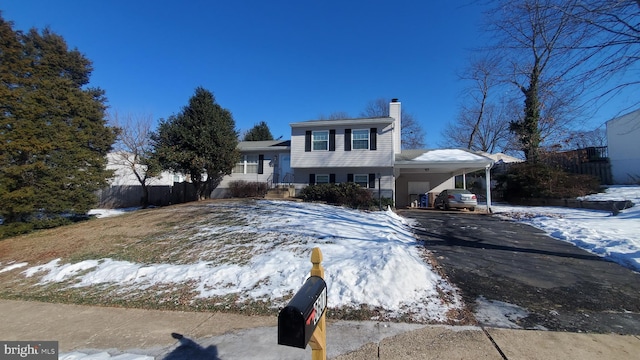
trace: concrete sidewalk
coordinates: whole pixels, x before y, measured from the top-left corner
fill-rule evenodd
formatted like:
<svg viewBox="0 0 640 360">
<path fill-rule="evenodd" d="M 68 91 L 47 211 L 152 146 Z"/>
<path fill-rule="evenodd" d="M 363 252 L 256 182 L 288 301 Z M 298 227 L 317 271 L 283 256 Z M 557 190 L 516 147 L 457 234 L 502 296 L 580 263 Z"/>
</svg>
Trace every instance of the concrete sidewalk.
<svg viewBox="0 0 640 360">
<path fill-rule="evenodd" d="M 21 340 L 58 340 L 61 353 L 81 352 L 87 354 L 106 352 L 115 358 L 123 353 L 145 355 L 160 359 L 311 359 L 311 351 L 277 345 L 277 317 L 248 316 L 220 313 L 195 313 L 80 306 L 18 301 L 0 300 L 0 341 Z M 430 326 L 412 324 L 342 321 L 329 321 L 327 327 L 328 359 L 562 359 L 638 359 L 640 355 L 640 337 L 633 336 L 569 333 L 472 327 Z M 171 337 L 171 333 L 183 334 L 185 338 L 179 341 Z"/>
</svg>

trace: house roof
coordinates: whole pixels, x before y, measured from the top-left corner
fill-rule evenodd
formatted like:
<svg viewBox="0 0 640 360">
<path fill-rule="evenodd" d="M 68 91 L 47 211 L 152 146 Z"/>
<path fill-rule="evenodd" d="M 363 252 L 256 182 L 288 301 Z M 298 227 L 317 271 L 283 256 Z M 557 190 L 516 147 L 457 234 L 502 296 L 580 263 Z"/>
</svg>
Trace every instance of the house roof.
<svg viewBox="0 0 640 360">
<path fill-rule="evenodd" d="M 286 150 L 290 150 L 291 146 L 291 140 L 272 140 L 270 141 L 245 141 L 239 142 L 237 146 L 238 150 L 243 151 L 265 151 Z"/>
<path fill-rule="evenodd" d="M 393 123 L 394 119 L 390 117 L 378 117 L 374 118 L 361 118 L 347 119 L 325 120 L 313 120 L 300 122 L 290 123 L 290 126 L 293 128 L 306 127 L 304 128 L 315 127 L 340 126 L 352 126 L 360 124 L 371 124 L 375 125 L 379 124 L 386 125 Z"/>
<path fill-rule="evenodd" d="M 484 169 L 488 166 L 492 166 L 494 162 L 491 158 L 463 149 L 436 149 L 432 150 L 403 150 L 400 154 L 396 154 L 395 163 L 395 167 L 401 170 L 410 171 L 424 171 L 442 173 L 458 173 L 474 171 Z"/>
</svg>

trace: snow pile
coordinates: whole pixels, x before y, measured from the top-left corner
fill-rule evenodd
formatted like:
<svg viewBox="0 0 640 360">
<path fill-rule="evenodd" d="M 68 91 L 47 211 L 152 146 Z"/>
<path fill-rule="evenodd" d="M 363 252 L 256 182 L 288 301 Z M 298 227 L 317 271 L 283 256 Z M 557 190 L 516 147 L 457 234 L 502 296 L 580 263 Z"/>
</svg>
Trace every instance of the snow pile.
<svg viewBox="0 0 640 360">
<path fill-rule="evenodd" d="M 158 284 L 175 284 L 194 283 L 199 297 L 206 298 L 233 294 L 238 296 L 239 301 L 252 300 L 272 301 L 275 307 L 285 305 L 283 298 L 297 291 L 309 275 L 311 250 L 316 246 L 322 250 L 329 306 L 333 308 L 346 307 L 358 308 L 363 304 L 382 309 L 391 317 L 407 315 L 417 321 L 446 321 L 449 310 L 462 307 L 462 302 L 454 289 L 423 260 L 424 251 L 418 244 L 405 220 L 389 210 L 384 212 L 365 212 L 325 205 L 282 201 L 260 201 L 239 210 L 237 215 L 245 216 L 248 226 L 229 226 L 203 225 L 193 237 L 201 244 L 212 234 L 223 234 L 230 239 L 244 239 L 248 241 L 230 241 L 221 252 L 237 254 L 250 252 L 245 261 L 219 259 L 215 262 L 202 260 L 191 264 L 144 264 L 108 259 L 93 259 L 72 264 L 54 260 L 46 264 L 31 267 L 21 272 L 28 277 L 39 275 L 42 284 L 73 280 L 73 287 L 84 287 L 100 284 L 116 285 L 124 289 L 146 289 Z M 443 293 L 449 295 L 445 301 L 440 297 Z"/>
<path fill-rule="evenodd" d="M 630 200 L 636 205 L 631 208 L 622 211 L 615 217 L 611 212 L 591 210 L 554 207 L 493 206 L 494 213 L 509 219 L 519 221 L 532 225 L 548 233 L 552 237 L 568 242 L 634 270 L 640 271 L 640 186 L 612 186 L 602 193 L 586 196 L 580 199 L 597 201 L 618 200 Z"/>
</svg>

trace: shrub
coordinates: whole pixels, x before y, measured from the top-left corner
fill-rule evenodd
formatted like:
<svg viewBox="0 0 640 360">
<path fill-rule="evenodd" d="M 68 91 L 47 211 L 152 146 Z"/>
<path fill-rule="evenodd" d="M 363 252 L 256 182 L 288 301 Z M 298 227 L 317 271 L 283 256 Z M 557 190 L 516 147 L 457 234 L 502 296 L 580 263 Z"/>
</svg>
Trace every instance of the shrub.
<svg viewBox="0 0 640 360">
<path fill-rule="evenodd" d="M 0 239 L 19 235 L 28 233 L 34 230 L 34 225 L 29 223 L 21 222 L 17 222 L 13 223 L 6 223 L 0 226 Z"/>
<path fill-rule="evenodd" d="M 253 197 L 264 197 L 267 192 L 268 188 L 266 183 L 262 182 L 249 182 L 239 180 L 241 181 L 234 181 L 229 184 L 229 191 L 232 197 L 240 198 Z"/>
<path fill-rule="evenodd" d="M 504 197 L 506 201 L 525 198 L 573 198 L 599 192 L 600 183 L 598 179 L 592 176 L 586 175 L 568 173 L 562 170 L 540 163 L 531 163 L 526 162 L 512 165 L 507 172 L 496 179 L 498 182 L 498 188 L 504 192 Z"/>
<path fill-rule="evenodd" d="M 365 189 L 354 183 L 350 182 L 349 183 L 331 184 L 323 184 L 309 185 L 301 191 L 299 197 L 306 201 L 322 201 L 330 204 L 347 206 L 352 208 L 361 209 L 369 209 L 377 205 L 377 201 L 373 197 L 372 193 Z"/>
</svg>

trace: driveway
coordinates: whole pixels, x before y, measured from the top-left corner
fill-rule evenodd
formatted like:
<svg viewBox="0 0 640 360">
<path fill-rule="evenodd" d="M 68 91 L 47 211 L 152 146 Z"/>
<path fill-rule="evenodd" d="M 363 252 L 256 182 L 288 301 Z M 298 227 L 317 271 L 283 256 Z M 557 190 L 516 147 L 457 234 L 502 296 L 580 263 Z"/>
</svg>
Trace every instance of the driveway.
<svg viewBox="0 0 640 360">
<path fill-rule="evenodd" d="M 477 315 L 484 298 L 495 305 L 497 301 L 516 305 L 528 311 L 528 315 L 515 321 L 522 328 L 542 328 L 563 331 L 632 334 L 640 334 L 640 274 L 591 254 L 571 244 L 554 239 L 537 229 L 527 225 L 500 219 L 490 215 L 459 212 L 445 212 L 418 210 L 398 210 L 402 216 L 418 220 L 423 228 L 415 230 L 427 248 L 432 251 L 446 275 L 461 291 L 463 297 L 482 325 L 497 326 Z"/>
</svg>

